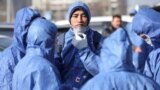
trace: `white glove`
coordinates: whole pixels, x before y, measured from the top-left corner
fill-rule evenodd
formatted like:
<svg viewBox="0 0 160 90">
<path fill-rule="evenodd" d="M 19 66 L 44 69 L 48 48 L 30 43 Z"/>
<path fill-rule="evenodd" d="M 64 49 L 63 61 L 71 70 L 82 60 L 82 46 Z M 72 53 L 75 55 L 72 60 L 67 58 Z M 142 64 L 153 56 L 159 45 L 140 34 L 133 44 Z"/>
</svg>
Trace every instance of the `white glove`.
<svg viewBox="0 0 160 90">
<path fill-rule="evenodd" d="M 72 42 L 73 46 L 80 50 L 81 49 L 82 49 L 88 46 L 88 44 L 87 40 L 86 35 L 82 33 L 77 33 L 79 34 L 75 34 L 75 36 L 72 40 Z"/>
</svg>

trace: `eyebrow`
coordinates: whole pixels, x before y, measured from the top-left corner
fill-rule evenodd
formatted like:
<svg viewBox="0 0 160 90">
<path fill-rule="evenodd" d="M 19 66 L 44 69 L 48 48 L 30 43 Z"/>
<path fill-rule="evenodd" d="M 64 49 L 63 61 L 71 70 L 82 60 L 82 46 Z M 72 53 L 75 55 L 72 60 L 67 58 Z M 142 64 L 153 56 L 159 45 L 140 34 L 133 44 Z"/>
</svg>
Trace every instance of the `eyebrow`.
<svg viewBox="0 0 160 90">
<path fill-rule="evenodd" d="M 73 13 L 72 16 L 74 15 L 78 15 L 80 13 Z M 85 13 L 81 13 L 81 15 L 87 15 Z"/>
</svg>

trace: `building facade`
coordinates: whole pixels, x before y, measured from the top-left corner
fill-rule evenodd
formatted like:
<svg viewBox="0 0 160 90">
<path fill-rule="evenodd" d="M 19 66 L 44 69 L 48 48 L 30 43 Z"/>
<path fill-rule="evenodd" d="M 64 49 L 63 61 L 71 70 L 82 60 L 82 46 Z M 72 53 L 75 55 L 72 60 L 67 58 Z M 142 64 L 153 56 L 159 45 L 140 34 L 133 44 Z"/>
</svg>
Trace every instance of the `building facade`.
<svg viewBox="0 0 160 90">
<path fill-rule="evenodd" d="M 65 19 L 65 14 L 70 4 L 76 1 L 80 1 L 78 0 L 0 0 L 0 22 L 8 22 L 6 23 L 14 22 L 15 15 L 18 9 L 28 6 L 37 9 L 43 15 L 48 18 L 56 21 L 59 20 Z M 116 14 L 126 14 L 127 4 L 127 0 L 81 0 L 88 4 L 91 11 L 92 16 L 104 16 Z"/>
<path fill-rule="evenodd" d="M 80 0 L 83 1 L 89 5 L 91 12 L 92 16 L 101 16 L 117 14 L 126 14 L 127 3 L 125 2 L 128 0 Z M 76 1 L 79 1 L 77 0 L 42 0 L 36 1 L 38 0 L 32 0 L 32 5 L 35 9 L 36 8 L 41 11 L 42 15 L 43 14 L 48 11 L 52 12 L 52 14 L 51 14 L 53 19 L 56 20 L 60 20 L 65 19 L 65 14 L 70 4 Z"/>
</svg>

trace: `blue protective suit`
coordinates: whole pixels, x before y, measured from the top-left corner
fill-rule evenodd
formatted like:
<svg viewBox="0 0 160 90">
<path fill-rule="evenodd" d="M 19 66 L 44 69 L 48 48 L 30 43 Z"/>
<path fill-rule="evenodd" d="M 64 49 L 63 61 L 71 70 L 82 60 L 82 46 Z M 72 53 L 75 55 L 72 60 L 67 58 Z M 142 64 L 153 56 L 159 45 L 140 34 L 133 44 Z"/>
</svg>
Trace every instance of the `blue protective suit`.
<svg viewBox="0 0 160 90">
<path fill-rule="evenodd" d="M 15 71 L 13 75 L 13 87 L 12 85 L 13 90 L 59 90 L 60 81 L 59 74 L 56 68 L 52 63 L 54 58 L 54 47 L 56 36 L 57 29 L 55 25 L 52 23 L 42 18 L 37 18 L 39 19 L 34 20 L 29 28 L 27 38 L 27 45 L 26 54 L 23 59 L 19 62 L 15 68 Z"/>
<path fill-rule="evenodd" d="M 91 59 L 87 59 L 87 57 L 89 57 L 94 54 L 98 54 L 99 52 L 98 53 L 99 48 L 98 47 L 97 49 L 95 44 L 99 43 L 102 37 L 98 32 L 94 31 L 89 28 L 87 30 L 85 33 L 87 37 L 87 39 L 88 47 L 84 48 L 80 50 L 79 50 L 73 46 L 71 42 L 75 35 L 73 31 L 73 30 L 72 26 L 65 34 L 64 46 L 60 55 L 55 55 L 57 56 L 55 62 L 57 67 L 59 67 L 59 71 L 61 72 L 62 81 L 63 85 L 62 84 L 63 89 L 68 90 L 77 89 L 81 87 L 82 85 L 96 74 L 98 73 L 98 68 L 97 63 L 96 63 L 92 60 Z M 86 14 L 87 12 L 88 21 L 89 23 L 91 16 L 90 17 L 90 12 L 87 5 L 81 2 L 74 2 L 69 8 L 68 12 L 66 16 L 66 17 L 70 22 L 70 18 L 72 14 L 77 8 L 81 8 Z M 100 38 L 98 41 L 95 39 Z"/>
<path fill-rule="evenodd" d="M 133 20 L 133 27 L 135 27 L 134 30 L 136 33 L 141 34 L 145 34 L 149 36 L 152 42 L 153 46 L 153 50 L 150 52 L 145 64 L 144 73 L 146 75 L 150 77 L 154 80 L 160 85 L 160 62 L 159 64 L 160 58 L 160 47 L 159 49 L 160 45 L 160 18 L 157 17 L 160 17 L 160 13 L 153 10 L 154 9 L 147 8 L 143 8 L 141 9 L 140 9 L 138 13 L 136 15 Z M 136 26 L 139 25 L 138 27 Z"/>
<path fill-rule="evenodd" d="M 133 24 L 137 22 L 133 21 L 133 22 L 127 25 L 126 30 L 127 30 L 130 37 L 130 39 L 132 43 L 132 48 L 134 49 L 136 47 L 140 47 L 141 48 L 141 52 L 137 53 L 134 51 L 132 51 L 133 54 L 132 58 L 133 56 L 132 62 L 133 60 L 133 64 L 137 72 L 143 73 L 144 68 L 146 60 L 147 59 L 149 54 L 153 48 L 151 47 L 153 46 L 151 46 L 145 42 L 145 40 L 138 35 L 137 34 L 134 30 L 136 30 L 134 29 L 138 27 L 133 27 Z"/>
<path fill-rule="evenodd" d="M 136 72 L 132 63 L 132 47 L 127 34 L 126 33 L 123 29 L 117 29 L 116 31 L 103 41 L 102 46 L 100 57 L 101 57 L 101 69 L 100 73 L 86 83 L 81 90 L 156 90 L 160 89 L 160 87 L 152 80 Z"/>
<path fill-rule="evenodd" d="M 160 47 L 159 45 L 160 43 L 160 39 L 159 41 L 160 35 L 160 30 L 159 32 L 160 26 L 159 27 L 160 23 L 160 18 L 158 18 L 156 17 L 160 17 L 160 13 L 155 11 L 155 10 L 148 8 L 141 8 L 134 17 L 132 22 L 133 26 L 133 29 L 135 32 L 136 33 L 139 35 L 141 34 L 145 34 L 149 36 L 153 44 L 153 48 L 155 49 Z"/>
<path fill-rule="evenodd" d="M 38 12 L 33 10 L 29 8 L 24 8 L 20 10 L 19 10 L 16 15 L 15 25 L 14 26 L 13 41 L 11 45 L 1 53 L 0 58 L 0 90 L 11 90 L 11 88 L 12 76 L 14 72 L 14 68 L 19 61 L 24 57 L 26 50 L 26 37 L 28 30 L 28 26 L 29 28 L 30 24 L 35 18 L 40 17 L 39 13 Z"/>
</svg>

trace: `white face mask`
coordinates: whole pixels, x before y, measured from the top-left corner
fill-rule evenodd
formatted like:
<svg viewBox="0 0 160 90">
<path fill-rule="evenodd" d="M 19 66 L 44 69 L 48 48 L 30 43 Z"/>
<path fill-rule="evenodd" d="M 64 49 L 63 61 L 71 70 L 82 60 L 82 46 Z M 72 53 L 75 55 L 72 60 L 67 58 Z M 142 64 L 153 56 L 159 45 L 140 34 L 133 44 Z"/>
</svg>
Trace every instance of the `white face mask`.
<svg viewBox="0 0 160 90">
<path fill-rule="evenodd" d="M 85 33 L 88 29 L 88 27 L 80 26 L 79 27 L 73 28 L 73 32 L 76 34 L 81 33 Z"/>
</svg>

